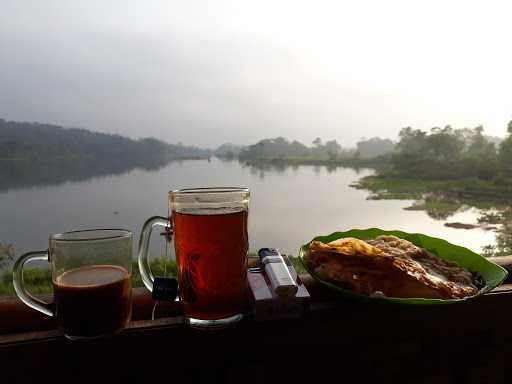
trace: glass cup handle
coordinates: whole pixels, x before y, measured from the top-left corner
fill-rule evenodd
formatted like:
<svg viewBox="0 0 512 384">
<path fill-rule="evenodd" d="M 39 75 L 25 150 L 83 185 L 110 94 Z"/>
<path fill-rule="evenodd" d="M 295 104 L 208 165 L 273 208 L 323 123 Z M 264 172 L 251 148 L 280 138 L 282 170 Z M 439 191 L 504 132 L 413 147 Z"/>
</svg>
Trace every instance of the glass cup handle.
<svg viewBox="0 0 512 384">
<path fill-rule="evenodd" d="M 170 237 L 173 233 L 172 226 L 168 218 L 159 216 L 155 216 L 150 218 L 144 223 L 140 237 L 139 243 L 138 258 L 139 272 L 140 270 L 141 277 L 144 284 L 150 292 L 153 292 L 153 287 L 154 277 L 151 271 L 149 263 L 149 251 L 150 239 L 153 228 L 159 226 L 166 228 Z"/>
<path fill-rule="evenodd" d="M 45 261 L 49 261 L 48 255 L 48 251 L 33 251 L 25 254 L 18 258 L 13 267 L 13 285 L 16 292 L 21 301 L 25 303 L 28 306 L 49 316 L 54 316 L 53 308 L 53 304 L 43 302 L 32 295 L 25 289 L 23 277 L 23 270 L 26 263 L 37 260 Z"/>
</svg>

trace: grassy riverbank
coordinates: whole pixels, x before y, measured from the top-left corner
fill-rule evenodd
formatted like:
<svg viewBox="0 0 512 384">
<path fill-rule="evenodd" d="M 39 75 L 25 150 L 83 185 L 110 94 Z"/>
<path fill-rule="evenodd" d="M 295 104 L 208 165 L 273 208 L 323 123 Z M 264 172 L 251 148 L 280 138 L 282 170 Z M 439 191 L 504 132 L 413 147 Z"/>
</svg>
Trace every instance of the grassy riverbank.
<svg viewBox="0 0 512 384">
<path fill-rule="evenodd" d="M 429 180 L 395 177 L 384 173 L 365 177 L 352 185 L 354 188 L 369 190 L 372 194 L 370 199 L 420 199 L 426 194 L 433 194 L 437 193 L 445 195 L 447 197 L 456 198 L 462 201 L 467 201 L 473 205 L 485 209 L 495 205 L 503 205 L 512 201 L 512 186 L 509 182 L 501 184 L 495 182 L 487 181 L 475 178 L 470 178 L 446 180 Z"/>
<path fill-rule="evenodd" d="M 352 185 L 353 187 L 370 191 L 369 199 L 378 200 L 413 200 L 412 204 L 404 210 L 422 210 L 435 220 L 446 220 L 456 213 L 468 208 L 473 207 L 480 211 L 480 216 L 475 223 L 444 223 L 449 227 L 470 229 L 478 227 L 496 232 L 496 244 L 483 247 L 483 255 L 488 256 L 499 256 L 512 254 L 512 185 L 508 183 L 482 180 L 474 178 L 467 178 L 452 180 L 427 180 L 397 177 L 384 173 L 365 177 Z"/>
<path fill-rule="evenodd" d="M 481 210 L 489 210 L 494 209 L 499 210 L 506 209 L 512 200 L 512 187 L 508 185 L 498 185 L 492 182 L 471 178 L 452 180 L 425 180 L 395 177 L 377 174 L 373 176 L 368 176 L 351 185 L 356 188 L 368 190 L 370 194 L 369 199 L 376 200 L 394 199 L 403 200 L 416 200 L 407 210 L 424 210 L 432 217 L 438 219 L 445 219 L 449 216 L 465 206 L 474 207 Z"/>
</svg>

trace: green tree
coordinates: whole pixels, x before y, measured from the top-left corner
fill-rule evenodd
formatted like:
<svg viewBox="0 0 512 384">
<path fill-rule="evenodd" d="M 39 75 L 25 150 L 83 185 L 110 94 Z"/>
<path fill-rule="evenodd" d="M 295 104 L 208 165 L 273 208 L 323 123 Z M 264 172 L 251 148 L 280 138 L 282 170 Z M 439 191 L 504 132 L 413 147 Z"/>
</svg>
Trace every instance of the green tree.
<svg viewBox="0 0 512 384">
<path fill-rule="evenodd" d="M 396 146 L 396 150 L 392 157 L 392 163 L 396 172 L 404 176 L 414 178 L 447 179 L 453 179 L 467 177 L 476 177 L 487 180 L 491 180 L 497 176 L 499 171 L 498 160 L 495 145 L 484 136 L 484 129 L 481 125 L 474 128 L 454 129 L 449 125 L 443 128 L 437 127 L 432 128 L 429 133 L 409 127 L 402 129 L 399 135 L 400 140 Z"/>
<path fill-rule="evenodd" d="M 342 149 L 341 145 L 338 144 L 336 140 L 330 140 L 325 143 L 324 147 L 325 153 L 326 151 L 329 160 L 331 161 L 335 161 L 338 157 L 338 156 Z"/>
<path fill-rule="evenodd" d="M 373 158 L 389 154 L 394 151 L 394 144 L 391 140 L 387 139 L 382 139 L 378 137 L 374 137 L 369 139 L 361 139 L 357 144 L 357 153 L 359 153 L 360 158 L 367 159 Z"/>
<path fill-rule="evenodd" d="M 318 137 L 314 140 L 313 140 L 312 144 L 317 147 L 320 147 L 322 145 L 322 141 L 320 137 Z"/>
<path fill-rule="evenodd" d="M 507 126 L 508 137 L 500 143 L 499 160 L 501 165 L 504 172 L 507 176 L 512 176 L 512 119 Z"/>
</svg>

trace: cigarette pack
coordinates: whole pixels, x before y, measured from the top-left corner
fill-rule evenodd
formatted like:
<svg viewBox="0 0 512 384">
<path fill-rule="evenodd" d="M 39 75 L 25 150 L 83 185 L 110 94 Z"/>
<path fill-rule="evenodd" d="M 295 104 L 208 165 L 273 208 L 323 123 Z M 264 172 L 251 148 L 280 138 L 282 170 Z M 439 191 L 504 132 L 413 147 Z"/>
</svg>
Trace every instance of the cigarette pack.
<svg viewBox="0 0 512 384">
<path fill-rule="evenodd" d="M 274 293 L 269 280 L 262 268 L 250 268 L 248 274 L 248 279 L 253 302 L 253 314 L 256 321 L 262 321 L 301 318 L 309 307 L 310 297 L 309 293 L 297 273 L 291 262 L 287 257 L 283 257 L 292 277 L 298 285 L 298 289 L 295 295 L 290 297 L 281 297 Z"/>
</svg>

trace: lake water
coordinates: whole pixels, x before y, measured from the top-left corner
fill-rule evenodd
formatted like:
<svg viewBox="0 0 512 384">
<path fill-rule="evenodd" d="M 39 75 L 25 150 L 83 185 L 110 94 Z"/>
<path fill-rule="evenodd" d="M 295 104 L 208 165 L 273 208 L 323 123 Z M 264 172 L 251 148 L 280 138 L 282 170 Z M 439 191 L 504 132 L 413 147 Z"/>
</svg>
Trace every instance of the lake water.
<svg viewBox="0 0 512 384">
<path fill-rule="evenodd" d="M 348 185 L 373 172 L 367 169 L 329 168 L 322 166 L 258 167 L 241 165 L 238 161 L 225 161 L 214 158 L 210 160 L 189 160 L 152 167 L 112 172 L 99 177 L 100 172 L 87 172 L 86 179 L 80 181 L 80 174 L 74 173 L 68 177 L 54 170 L 59 177 L 52 177 L 46 184 L 44 174 L 39 173 L 30 180 L 30 172 L 25 181 L 16 173 L 16 183 L 0 185 L 0 242 L 14 245 L 17 255 L 30 250 L 38 250 L 47 248 L 49 234 L 85 228 L 127 228 L 135 233 L 137 243 L 140 230 L 147 217 L 167 214 L 167 192 L 172 189 L 205 186 L 248 186 L 251 191 L 249 222 L 250 249 L 255 251 L 262 247 L 275 247 L 288 254 L 296 254 L 299 247 L 316 235 L 354 228 L 380 227 L 386 229 L 399 229 L 411 232 L 420 232 L 445 239 L 479 252 L 481 247 L 495 242 L 495 233 L 479 229 L 464 230 L 444 227 L 444 221 L 436 221 L 422 211 L 407 211 L 402 208 L 412 205 L 411 201 L 383 201 L 367 200 L 368 191 L 353 189 Z M 470 209 L 450 217 L 449 221 L 475 223 L 478 211 Z M 165 250 L 163 239 L 155 239 L 154 250 Z"/>
</svg>

